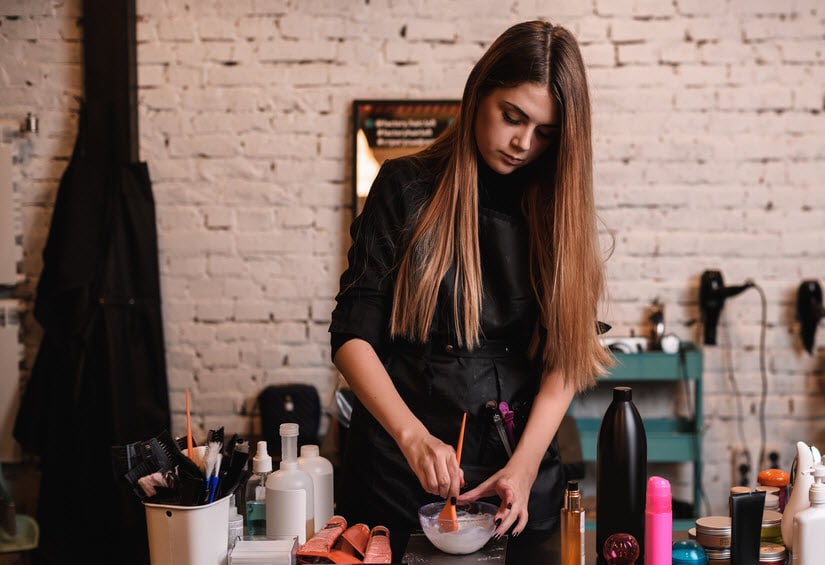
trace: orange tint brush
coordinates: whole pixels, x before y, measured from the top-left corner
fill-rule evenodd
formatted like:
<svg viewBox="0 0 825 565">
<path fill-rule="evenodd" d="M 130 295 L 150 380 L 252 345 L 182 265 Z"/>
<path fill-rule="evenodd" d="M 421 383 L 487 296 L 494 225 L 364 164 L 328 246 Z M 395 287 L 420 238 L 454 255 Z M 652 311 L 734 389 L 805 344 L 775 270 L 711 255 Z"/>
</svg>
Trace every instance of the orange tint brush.
<svg viewBox="0 0 825 565">
<path fill-rule="evenodd" d="M 187 438 L 187 451 L 188 457 L 194 461 L 195 457 L 192 434 L 191 428 L 190 401 L 189 390 L 187 387 L 186 392 L 186 416 Z"/>
<path fill-rule="evenodd" d="M 458 529 L 456 506 L 451 500 L 445 502 L 444 507 L 439 515 L 439 530 L 444 531 L 457 531 Z M 460 466 L 464 435 L 466 420 L 466 411 L 463 415 L 456 451 L 456 459 L 459 466 Z"/>
</svg>

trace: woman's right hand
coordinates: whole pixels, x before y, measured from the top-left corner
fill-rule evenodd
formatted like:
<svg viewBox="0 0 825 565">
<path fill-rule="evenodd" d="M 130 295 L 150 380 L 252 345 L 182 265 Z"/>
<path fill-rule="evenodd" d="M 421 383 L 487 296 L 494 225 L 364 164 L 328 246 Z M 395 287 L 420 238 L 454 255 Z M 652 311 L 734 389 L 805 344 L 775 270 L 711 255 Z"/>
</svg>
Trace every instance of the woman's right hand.
<svg viewBox="0 0 825 565">
<path fill-rule="evenodd" d="M 457 461 L 455 449 L 429 433 L 424 428 L 410 433 L 405 433 L 398 439 L 398 445 L 425 492 L 441 496 L 446 499 L 458 496 L 461 488 L 464 484 L 464 474 Z"/>
<path fill-rule="evenodd" d="M 338 350 L 335 357 L 336 365 L 360 401 L 397 443 L 410 467 L 425 491 L 446 498 L 457 497 L 464 482 L 464 476 L 457 462 L 454 448 L 430 434 L 424 425 L 409 408 L 401 397 L 371 345 L 363 340 L 356 338 L 344 343 Z"/>
</svg>

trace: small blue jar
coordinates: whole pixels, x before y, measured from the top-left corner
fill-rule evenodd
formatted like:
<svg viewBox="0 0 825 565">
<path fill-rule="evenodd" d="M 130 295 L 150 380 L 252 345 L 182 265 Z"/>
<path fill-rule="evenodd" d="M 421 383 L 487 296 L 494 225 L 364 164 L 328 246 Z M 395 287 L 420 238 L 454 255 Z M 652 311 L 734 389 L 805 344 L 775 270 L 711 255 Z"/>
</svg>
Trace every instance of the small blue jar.
<svg viewBox="0 0 825 565">
<path fill-rule="evenodd" d="M 702 546 L 694 540 L 680 540 L 673 543 L 672 548 L 672 565 L 707 565 L 708 562 L 707 557 Z"/>
</svg>

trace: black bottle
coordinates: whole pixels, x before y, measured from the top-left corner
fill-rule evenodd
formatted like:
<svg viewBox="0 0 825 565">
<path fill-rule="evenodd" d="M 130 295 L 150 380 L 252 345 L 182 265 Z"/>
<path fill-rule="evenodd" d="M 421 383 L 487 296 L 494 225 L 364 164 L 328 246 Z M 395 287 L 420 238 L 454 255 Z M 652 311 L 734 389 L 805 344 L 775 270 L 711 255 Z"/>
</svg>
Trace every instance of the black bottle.
<svg viewBox="0 0 825 565">
<path fill-rule="evenodd" d="M 606 563 L 602 555 L 602 547 L 607 537 L 617 533 L 629 533 L 636 539 L 640 548 L 640 555 L 644 555 L 644 527 L 647 472 L 647 448 L 646 435 L 642 419 L 632 400 L 632 389 L 628 387 L 614 387 L 613 398 L 604 415 L 598 435 L 596 470 L 597 479 L 596 506 L 596 548 L 599 564 Z"/>
</svg>

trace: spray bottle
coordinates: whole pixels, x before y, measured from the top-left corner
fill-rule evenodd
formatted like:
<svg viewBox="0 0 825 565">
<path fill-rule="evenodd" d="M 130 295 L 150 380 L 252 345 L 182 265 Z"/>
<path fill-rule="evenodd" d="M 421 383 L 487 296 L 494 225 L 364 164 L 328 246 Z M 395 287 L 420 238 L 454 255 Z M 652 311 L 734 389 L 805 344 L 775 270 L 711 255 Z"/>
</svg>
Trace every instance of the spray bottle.
<svg viewBox="0 0 825 565">
<path fill-rule="evenodd" d="M 268 454 L 266 441 L 257 441 L 257 451 L 252 460 L 252 474 L 247 481 L 245 491 L 247 536 L 251 539 L 257 537 L 266 537 L 266 480 L 272 470 L 272 457 Z"/>
</svg>

